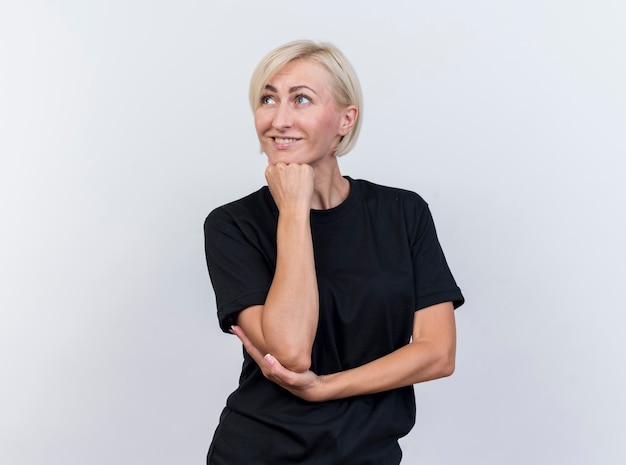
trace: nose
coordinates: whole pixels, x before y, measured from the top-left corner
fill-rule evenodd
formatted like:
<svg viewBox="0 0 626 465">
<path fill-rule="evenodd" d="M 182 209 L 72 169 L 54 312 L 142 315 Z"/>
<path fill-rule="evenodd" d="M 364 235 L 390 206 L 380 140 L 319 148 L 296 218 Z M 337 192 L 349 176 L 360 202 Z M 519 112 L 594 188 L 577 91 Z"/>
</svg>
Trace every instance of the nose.
<svg viewBox="0 0 626 465">
<path fill-rule="evenodd" d="M 275 129 L 284 129 L 289 128 L 293 126 L 293 111 L 288 102 L 282 101 L 277 106 L 274 113 L 272 123 Z"/>
</svg>

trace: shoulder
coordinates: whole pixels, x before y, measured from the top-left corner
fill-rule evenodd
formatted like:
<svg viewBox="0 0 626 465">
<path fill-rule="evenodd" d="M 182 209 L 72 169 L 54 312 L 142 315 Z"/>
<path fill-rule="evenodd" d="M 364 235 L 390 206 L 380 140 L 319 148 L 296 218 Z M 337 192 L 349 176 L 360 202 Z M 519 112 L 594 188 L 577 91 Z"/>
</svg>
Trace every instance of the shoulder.
<svg viewBox="0 0 626 465">
<path fill-rule="evenodd" d="M 275 206 L 266 185 L 258 190 L 246 196 L 218 207 L 211 211 L 208 215 L 205 221 L 205 227 L 209 224 L 218 222 L 229 221 L 239 221 L 253 218 L 263 212 L 270 212 Z"/>
<path fill-rule="evenodd" d="M 381 185 L 366 180 L 358 179 L 352 181 L 362 193 L 363 198 L 366 202 L 371 203 L 380 204 L 387 207 L 391 207 L 395 206 L 405 211 L 419 211 L 428 210 L 428 203 L 416 192 L 406 189 Z"/>
</svg>

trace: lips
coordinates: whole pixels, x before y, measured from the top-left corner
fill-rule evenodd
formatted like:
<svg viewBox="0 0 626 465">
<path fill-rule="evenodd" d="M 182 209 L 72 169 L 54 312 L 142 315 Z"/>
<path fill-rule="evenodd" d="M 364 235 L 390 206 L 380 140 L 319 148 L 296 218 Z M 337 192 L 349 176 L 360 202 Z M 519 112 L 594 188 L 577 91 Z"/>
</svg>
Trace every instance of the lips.
<svg viewBox="0 0 626 465">
<path fill-rule="evenodd" d="M 295 142 L 299 139 L 292 138 L 288 138 L 274 137 L 273 139 L 277 144 L 282 145 L 290 144 Z"/>
</svg>

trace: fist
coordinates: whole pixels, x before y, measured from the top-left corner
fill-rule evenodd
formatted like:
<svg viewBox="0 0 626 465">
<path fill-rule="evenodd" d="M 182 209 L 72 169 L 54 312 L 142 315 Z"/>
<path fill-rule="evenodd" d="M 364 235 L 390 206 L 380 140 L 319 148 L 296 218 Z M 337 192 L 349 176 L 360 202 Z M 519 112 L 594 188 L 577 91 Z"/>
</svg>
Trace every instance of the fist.
<svg viewBox="0 0 626 465">
<path fill-rule="evenodd" d="M 265 174 L 269 189 L 280 212 L 284 212 L 288 210 L 303 211 L 309 212 L 314 189 L 314 172 L 310 165 L 304 164 L 290 164 L 279 163 L 270 165 L 266 169 Z"/>
</svg>

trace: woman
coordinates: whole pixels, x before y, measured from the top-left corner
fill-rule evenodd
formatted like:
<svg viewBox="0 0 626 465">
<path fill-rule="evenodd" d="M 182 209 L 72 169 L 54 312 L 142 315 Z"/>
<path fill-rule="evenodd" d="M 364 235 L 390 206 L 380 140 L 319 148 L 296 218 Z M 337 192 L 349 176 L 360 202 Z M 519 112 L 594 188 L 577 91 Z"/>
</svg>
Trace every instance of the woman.
<svg viewBox="0 0 626 465">
<path fill-rule="evenodd" d="M 399 464 L 402 455 L 397 440 L 408 433 L 416 420 L 413 384 L 449 375 L 454 371 L 455 339 L 454 309 L 463 303 L 463 297 L 450 272 L 438 242 L 428 206 L 417 194 L 342 176 L 336 158 L 352 149 L 360 128 L 361 93 L 356 75 L 344 55 L 331 45 L 298 40 L 271 51 L 258 65 L 251 79 L 250 98 L 258 138 L 268 161 L 266 176 L 268 186 L 244 198 L 214 210 L 205 221 L 206 255 L 210 275 L 215 292 L 221 329 L 237 334 L 245 349 L 239 387 L 229 396 L 208 454 L 207 464 L 270 464 Z"/>
</svg>

